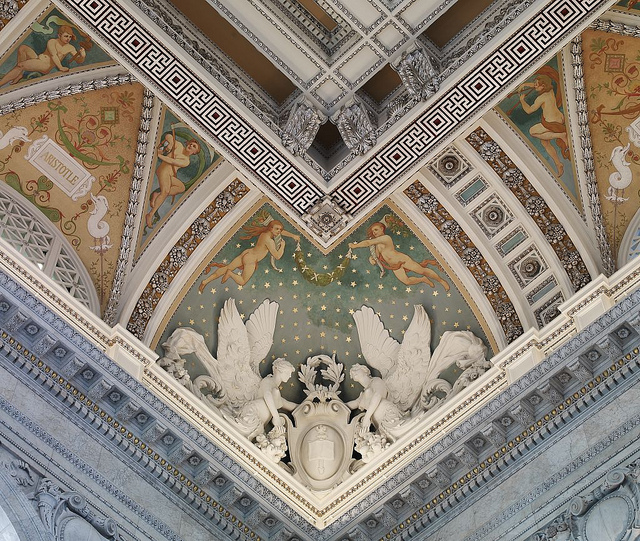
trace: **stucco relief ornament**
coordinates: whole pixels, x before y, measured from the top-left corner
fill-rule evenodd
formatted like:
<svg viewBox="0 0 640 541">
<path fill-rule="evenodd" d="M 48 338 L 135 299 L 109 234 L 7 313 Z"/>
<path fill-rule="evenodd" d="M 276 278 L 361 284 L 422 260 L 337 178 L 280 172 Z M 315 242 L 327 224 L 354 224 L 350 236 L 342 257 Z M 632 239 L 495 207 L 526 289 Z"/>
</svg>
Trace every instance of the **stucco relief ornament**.
<svg viewBox="0 0 640 541">
<path fill-rule="evenodd" d="M 365 106 L 358 99 L 354 98 L 342 106 L 337 113 L 330 117 L 331 122 L 335 124 L 345 144 L 351 151 L 361 155 L 364 154 L 376 144 L 377 140 L 377 136 L 376 131 L 369 117 Z"/>
<path fill-rule="evenodd" d="M 321 125 L 327 121 L 327 117 L 321 113 L 309 102 L 305 99 L 292 106 L 287 122 L 282 131 L 281 138 L 283 144 L 293 155 L 301 155 L 305 153 L 311 145 Z"/>
<path fill-rule="evenodd" d="M 274 360 L 271 374 L 261 377 L 259 366 L 271 349 L 279 304 L 266 299 L 251 315 L 245 325 L 232 299 L 227 299 L 219 317 L 217 359 L 210 353 L 202 336 L 191 328 L 177 328 L 163 345 L 165 354 L 157 363 L 197 396 L 215 408 L 241 434 L 256 445 L 273 463 L 279 463 L 310 489 L 318 491 L 330 490 L 365 463 L 369 463 L 421 421 L 425 413 L 471 383 L 492 365 L 485 358 L 485 347 L 480 339 L 468 331 L 445 332 L 432 354 L 430 350 L 431 327 L 427 313 L 422 306 L 415 306 L 414 316 L 401 344 L 391 337 L 379 318 L 370 307 L 364 306 L 353 314 L 364 358 L 370 366 L 378 370 L 382 377 L 373 377 L 368 366 L 357 364 L 351 367 L 350 377 L 364 389 L 357 398 L 346 403 L 339 397 L 345 377 L 343 364 L 337 362 L 335 356 L 321 355 L 311 357 L 299 368 L 298 377 L 305 386 L 305 397 L 300 405 L 282 397 L 280 387 L 295 373 L 294 365 L 283 359 Z M 185 357 L 191 353 L 198 358 L 205 373 L 192 379 L 185 367 Z M 441 375 L 455 364 L 462 372 L 452 384 Z M 291 462 L 282 462 L 288 453 Z M 352 410 L 360 411 L 354 417 Z"/>
<path fill-rule="evenodd" d="M 45 477 L 40 480 L 36 488 L 33 498 L 36 502 L 41 521 L 47 530 L 51 539 L 64 541 L 71 540 L 85 540 L 104 539 L 114 541 L 123 541 L 116 522 L 110 518 L 98 516 L 91 510 L 86 499 L 78 492 L 64 491 L 50 479 Z"/>
<path fill-rule="evenodd" d="M 492 364 L 485 359 L 486 348 L 480 339 L 468 331 L 448 331 L 444 333 L 439 344 L 431 354 L 430 347 L 431 328 L 428 315 L 422 306 L 416 305 L 411 323 L 405 332 L 402 345 L 392 338 L 380 319 L 370 307 L 364 306 L 353 314 L 363 355 L 367 363 L 380 372 L 381 377 L 373 377 L 368 367 L 360 364 L 354 365 L 350 371 L 351 378 L 363 386 L 364 390 L 357 399 L 349 402 L 348 406 L 365 412 L 358 430 L 360 440 L 356 440 L 356 448 L 363 456 L 363 461 L 367 462 L 391 443 L 403 436 L 428 411 L 465 387 L 487 370 Z M 442 377 L 443 373 L 454 364 L 463 371 L 453 384 Z M 373 438 L 370 431 L 371 424 L 374 428 Z"/>
<path fill-rule="evenodd" d="M 290 411 L 298 405 L 283 399 L 278 387 L 290 378 L 295 369 L 290 363 L 278 358 L 273 364 L 273 373 L 263 378 L 260 374 L 259 365 L 271 349 L 279 304 L 266 299 L 251 315 L 245 325 L 232 299 L 227 299 L 221 311 L 218 327 L 218 342 L 217 359 L 210 353 L 203 337 L 191 328 L 177 328 L 163 345 L 166 355 L 158 360 L 158 364 L 201 399 L 218 409 L 223 416 L 245 436 L 259 447 L 274 461 L 279 461 L 287 452 L 284 421 L 278 412 L 279 407 Z M 206 372 L 192 380 L 186 369 L 184 355 L 195 354 Z M 274 427 L 267 433 L 266 428 L 269 423 Z"/>
<path fill-rule="evenodd" d="M 349 466 L 354 463 L 353 454 L 354 432 L 358 417 L 349 423 L 351 411 L 339 397 L 339 388 L 344 379 L 343 365 L 336 362 L 335 356 L 321 355 L 311 357 L 300 367 L 299 378 L 305 385 L 306 398 L 293 412 L 294 423 L 287 418 L 287 432 L 289 441 L 293 475 L 314 490 L 327 490 L 340 483 L 349 473 Z M 317 370 L 322 364 L 326 367 L 319 372 L 322 378 L 330 382 L 329 386 L 315 382 L 318 375 Z"/>
<path fill-rule="evenodd" d="M 422 48 L 414 46 L 412 50 L 405 51 L 397 63 L 391 65 L 395 71 L 397 71 L 403 83 L 409 94 L 421 100 L 425 100 L 434 95 L 439 88 L 439 75 L 435 62 Z"/>
</svg>

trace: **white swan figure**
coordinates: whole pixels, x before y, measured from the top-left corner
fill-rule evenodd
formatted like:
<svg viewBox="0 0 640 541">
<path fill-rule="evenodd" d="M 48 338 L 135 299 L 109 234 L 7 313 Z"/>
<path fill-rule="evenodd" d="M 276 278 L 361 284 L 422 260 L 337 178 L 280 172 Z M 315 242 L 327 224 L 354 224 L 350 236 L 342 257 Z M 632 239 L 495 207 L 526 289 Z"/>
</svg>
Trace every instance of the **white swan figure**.
<svg viewBox="0 0 640 541">
<path fill-rule="evenodd" d="M 629 166 L 630 162 L 626 161 L 625 157 L 630 147 L 630 142 L 625 146 L 618 146 L 613 149 L 610 160 L 616 171 L 609 176 L 609 180 L 610 186 L 607 191 L 606 199 L 617 205 L 629 199 L 623 197 L 624 190 L 631 184 L 632 178 L 632 172 Z M 618 195 L 619 190 L 622 194 Z"/>
<path fill-rule="evenodd" d="M 3 135 L 0 130 L 0 149 L 3 149 L 11 145 L 16 141 L 30 142 L 31 141 L 28 137 L 28 131 L 26 127 L 20 126 L 15 126 L 11 128 Z"/>
<path fill-rule="evenodd" d="M 96 246 L 91 247 L 92 250 L 102 254 L 112 247 L 108 234 L 110 227 L 108 223 L 103 219 L 108 211 L 109 207 L 107 198 L 102 195 L 95 196 L 90 194 L 94 207 L 90 214 L 87 224 L 87 228 L 90 235 L 96 239 Z"/>
</svg>

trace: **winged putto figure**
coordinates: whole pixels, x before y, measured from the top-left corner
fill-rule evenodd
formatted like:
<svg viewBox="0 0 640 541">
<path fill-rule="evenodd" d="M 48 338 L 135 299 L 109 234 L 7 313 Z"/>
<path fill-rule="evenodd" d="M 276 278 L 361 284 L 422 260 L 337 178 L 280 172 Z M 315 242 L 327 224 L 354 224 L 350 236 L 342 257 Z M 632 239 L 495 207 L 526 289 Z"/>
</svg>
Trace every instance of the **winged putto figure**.
<svg viewBox="0 0 640 541">
<path fill-rule="evenodd" d="M 492 365 L 485 358 L 486 348 L 480 339 L 469 331 L 446 331 L 432 355 L 430 348 L 431 327 L 428 315 L 422 306 L 416 304 L 412 321 L 405 333 L 402 344 L 392 338 L 380 319 L 370 307 L 364 306 L 354 313 L 354 317 L 363 355 L 368 365 L 380 371 L 381 377 L 372 377 L 368 367 L 360 364 L 354 365 L 350 372 L 352 379 L 363 386 L 364 390 L 357 399 L 348 403 L 351 408 L 365 411 L 360 434 L 364 437 L 372 423 L 378 434 L 393 443 L 412 426 L 421 414 L 465 387 Z M 454 363 L 463 371 L 453 385 L 441 377 L 442 373 Z"/>
<path fill-rule="evenodd" d="M 166 354 L 157 362 L 190 390 L 213 406 L 218 407 L 225 418 L 234 424 L 240 432 L 251 440 L 257 440 L 259 446 L 268 452 L 272 451 L 279 455 L 287 451 L 284 435 L 284 424 L 278 413 L 279 408 L 291 410 L 297 406 L 281 397 L 279 389 L 280 384 L 288 380 L 295 368 L 282 358 L 273 362 L 273 373 L 263 378 L 260 374 L 260 364 L 270 351 L 279 307 L 278 303 L 265 300 L 251 315 L 245 325 L 232 299 L 227 299 L 219 317 L 217 359 L 210 353 L 202 336 L 191 328 L 177 328 L 163 345 Z M 192 381 L 184 367 L 186 354 L 195 354 L 207 373 L 198 376 Z M 265 426 L 271 421 L 275 428 L 265 436 Z"/>
</svg>

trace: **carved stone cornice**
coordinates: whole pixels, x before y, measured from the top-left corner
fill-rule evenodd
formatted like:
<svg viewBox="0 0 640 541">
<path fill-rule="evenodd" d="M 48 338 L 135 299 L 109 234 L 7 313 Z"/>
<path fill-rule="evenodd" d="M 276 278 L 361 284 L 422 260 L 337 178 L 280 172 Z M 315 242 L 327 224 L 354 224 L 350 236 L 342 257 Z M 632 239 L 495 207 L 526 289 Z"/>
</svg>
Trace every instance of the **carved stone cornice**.
<svg viewBox="0 0 640 541">
<path fill-rule="evenodd" d="M 393 481 L 379 486 L 373 493 L 352 507 L 352 511 L 321 531 L 311 526 L 301 514 L 289 507 L 259 479 L 251 476 L 237 463 L 207 439 L 194 425 L 177 415 L 92 346 L 80 348 L 84 340 L 78 333 L 72 342 L 62 331 L 70 326 L 35 299 L 27 300 L 24 291 L 7 277 L 0 275 L 3 299 L 11 308 L 0 316 L 0 327 L 12 321 L 18 305 L 25 317 L 14 327 L 13 336 L 3 333 L 4 348 L 1 360 L 37 392 L 50 394 L 65 414 L 96 431 L 96 439 L 133 459 L 137 466 L 157 478 L 159 483 L 175 485 L 177 476 L 185 490 L 184 505 L 209 506 L 232 486 L 278 511 L 276 520 L 284 520 L 284 509 L 289 526 L 320 540 L 334 540 L 342 532 L 366 521 L 366 513 L 392 504 L 399 490 L 420 494 L 425 504 L 414 512 L 420 519 L 398 515 L 398 520 L 409 521 L 416 533 L 433 524 L 431 517 L 440 516 L 470 498 L 506 467 L 518 464 L 522 458 L 542 451 L 555 434 L 573 423 L 577 412 L 598 408 L 604 400 L 637 380 L 638 332 L 618 333 L 621 328 L 634 329 L 624 321 L 635 321 L 640 303 L 640 292 L 631 293 L 606 314 L 564 345 L 519 380 L 426 448 L 402 469 L 394 470 Z M 95 377 L 108 374 L 119 392 L 106 391 L 97 403 L 82 389 L 65 379 L 62 369 L 74 360 L 78 348 Z M 213 468 L 197 484 L 196 477 L 205 470 L 195 472 L 188 459 L 177 465 L 169 460 L 169 450 L 189 439 L 189 446 Z M 58 337 L 66 355 L 61 359 L 49 351 L 40 357 L 31 351 L 41 335 L 32 336 L 22 330 L 34 322 L 48 335 Z M 584 385 L 569 373 L 567 365 L 582 355 L 592 358 L 593 379 Z M 607 336 L 620 346 L 620 357 L 589 355 L 594 342 L 602 342 Z M 133 413 L 124 427 L 116 417 L 120 409 L 110 404 L 117 393 L 118 403 L 134 400 Z M 432 483 L 425 483 L 415 472 L 433 471 L 433 467 L 441 473 L 439 483 L 443 486 L 449 475 L 452 483 L 442 490 Z M 545 382 L 563 398 L 557 403 L 528 399 L 545 387 Z M 478 463 L 470 469 L 470 445 L 475 451 Z M 531 426 L 524 426 L 532 413 L 528 404 L 537 403 Z M 160 470 L 176 475 L 158 477 L 151 472 Z M 233 500 L 228 511 L 232 517 L 239 500 Z M 159 422 L 157 428 L 148 429 L 143 426 L 147 422 Z M 198 418 L 190 413 L 189 418 L 194 421 Z M 499 431 L 501 439 L 493 438 Z"/>
</svg>

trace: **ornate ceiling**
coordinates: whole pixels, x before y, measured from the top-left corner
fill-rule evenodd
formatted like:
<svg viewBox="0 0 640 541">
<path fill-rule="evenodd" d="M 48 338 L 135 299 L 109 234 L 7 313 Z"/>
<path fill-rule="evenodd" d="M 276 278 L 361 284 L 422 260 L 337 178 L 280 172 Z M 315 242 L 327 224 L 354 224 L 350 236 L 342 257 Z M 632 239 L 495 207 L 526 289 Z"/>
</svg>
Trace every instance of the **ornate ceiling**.
<svg viewBox="0 0 640 541">
<path fill-rule="evenodd" d="M 434 417 L 480 390 L 490 394 L 507 380 L 483 360 L 513 350 L 531 336 L 549 331 L 568 300 L 602 273 L 610 275 L 638 253 L 640 195 L 632 182 L 640 163 L 640 8 L 630 1 L 420 1 L 261 1 L 59 0 L 6 3 L 0 62 L 0 202 L 4 240 L 73 296 L 81 313 L 93 313 L 112 326 L 118 324 L 162 358 L 142 379 L 165 399 L 196 409 L 216 442 L 262 479 L 307 521 L 322 529 L 349 511 L 350 504 L 375 490 L 377 473 L 396 474 L 437 431 L 420 437 Z M 284 358 L 296 368 L 320 354 L 326 370 L 344 368 L 340 402 L 357 401 L 365 385 L 348 372 L 353 365 L 372 361 L 366 346 L 383 348 L 366 334 L 357 314 L 379 332 L 401 342 L 415 331 L 414 304 L 425 308 L 429 325 L 420 329 L 434 356 L 450 347 L 447 337 L 476 336 L 487 351 L 471 371 L 460 359 L 440 365 L 429 404 L 403 430 L 386 434 L 389 445 L 324 487 L 296 473 L 295 450 L 277 465 L 265 444 L 260 449 L 218 407 L 204 355 L 172 349 L 175 329 L 189 327 L 202 337 L 206 350 L 222 358 L 225 341 L 218 327 L 243 333 L 246 321 L 265 319 L 270 342 L 257 361 L 264 382 L 276 358 Z M 277 395 L 298 405 L 311 390 L 303 372 L 280 383 Z M 403 372 L 410 380 L 416 366 Z"/>
</svg>

